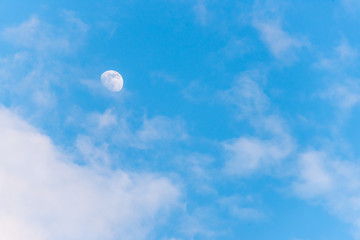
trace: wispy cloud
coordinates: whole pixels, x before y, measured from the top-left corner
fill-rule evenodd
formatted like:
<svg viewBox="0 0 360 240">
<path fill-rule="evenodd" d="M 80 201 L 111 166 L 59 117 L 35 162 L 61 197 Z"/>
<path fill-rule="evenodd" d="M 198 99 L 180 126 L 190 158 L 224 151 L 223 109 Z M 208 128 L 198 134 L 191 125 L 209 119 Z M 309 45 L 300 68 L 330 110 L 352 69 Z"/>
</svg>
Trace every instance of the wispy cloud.
<svg viewBox="0 0 360 240">
<path fill-rule="evenodd" d="M 360 103 L 360 87 L 357 80 L 348 80 L 348 81 L 344 81 L 341 83 L 336 83 L 332 85 L 329 86 L 327 90 L 320 94 L 323 98 L 328 99 L 330 100 L 333 105 L 338 106 L 341 110 L 345 111 L 349 111 Z"/>
<path fill-rule="evenodd" d="M 95 123 L 99 129 L 101 129 L 112 126 L 117 124 L 117 118 L 116 114 L 110 109 L 108 109 L 103 113 L 94 113 L 90 114 L 89 119 L 90 117 L 89 121 Z"/>
<path fill-rule="evenodd" d="M 144 118 L 143 124 L 141 128 L 136 132 L 136 137 L 142 144 L 147 145 L 155 141 L 160 141 L 179 140 L 186 139 L 187 135 L 184 124 L 180 119 L 172 119 L 162 116 L 157 116 L 151 119 Z"/>
<path fill-rule="evenodd" d="M 318 69 L 323 70 L 328 77 L 326 79 L 326 88 L 321 90 L 319 94 L 320 97 L 329 101 L 333 105 L 338 107 L 342 116 L 345 112 L 349 112 L 360 103 L 360 87 L 358 83 L 358 79 L 355 77 L 351 77 L 352 71 L 348 71 L 356 67 L 359 59 L 357 49 L 349 44 L 348 40 L 344 39 L 335 47 L 330 55 L 326 57 L 320 57 L 319 61 L 313 65 Z"/>
<path fill-rule="evenodd" d="M 266 217 L 265 213 L 259 209 L 258 209 L 251 205 L 254 205 L 254 201 L 252 196 L 244 196 L 244 197 L 237 195 L 233 195 L 235 196 L 226 197 L 222 197 L 219 201 L 221 207 L 227 208 L 230 214 L 234 217 L 241 220 L 248 221 L 260 221 L 265 219 Z"/>
<path fill-rule="evenodd" d="M 332 213 L 353 225 L 355 233 L 355 239 L 359 239 L 360 235 L 360 206 L 359 202 L 360 196 L 360 168 L 359 164 L 351 160 L 343 160 L 332 154 L 325 151 L 321 151 L 310 150 L 300 155 L 298 162 L 297 180 L 293 184 L 293 189 L 297 195 L 305 199 L 307 199 L 322 205 Z"/>
<path fill-rule="evenodd" d="M 86 136 L 94 143 L 106 142 L 109 144 L 117 144 L 119 149 L 125 149 L 130 148 L 147 150 L 156 149 L 162 146 L 177 142 L 182 142 L 189 139 L 185 121 L 179 117 L 172 118 L 160 115 L 149 117 L 145 115 L 134 114 L 124 108 L 117 109 L 108 109 L 103 112 L 91 112 L 81 111 L 78 109 L 68 116 L 67 124 L 74 127 L 78 127 L 86 131 Z M 83 134 L 79 134 L 79 137 L 83 138 Z"/>
<path fill-rule="evenodd" d="M 73 13 L 67 12 L 66 13 L 63 18 L 76 29 L 68 31 L 71 28 L 56 28 L 50 24 L 40 20 L 38 16 L 32 16 L 31 18 L 16 26 L 8 27 L 3 30 L 0 35 L 10 43 L 23 48 L 40 52 L 44 54 L 57 52 L 60 53 L 68 52 L 72 51 L 75 45 L 79 43 L 78 38 L 83 36 L 87 31 L 89 27 L 79 19 L 75 17 Z M 74 30 L 78 34 L 71 34 Z"/>
<path fill-rule="evenodd" d="M 314 197 L 328 192 L 332 190 L 334 183 L 331 175 L 327 166 L 324 161 L 328 160 L 325 153 L 314 151 L 310 151 L 302 154 L 299 158 L 299 164 L 298 168 L 299 170 L 299 174 L 297 182 L 293 184 L 294 190 L 301 196 L 307 198 Z"/>
<path fill-rule="evenodd" d="M 280 117 L 272 113 L 269 100 L 257 82 L 252 79 L 256 76 L 245 72 L 236 82 L 234 86 L 228 90 L 225 90 L 221 95 L 225 101 L 236 106 L 235 112 L 240 119 L 249 121 L 258 133 L 267 133 L 268 137 L 254 136 L 242 136 L 238 138 L 231 139 L 223 142 L 226 160 L 224 171 L 228 174 L 241 176 L 255 173 L 259 171 L 269 171 L 272 167 L 277 165 L 291 153 L 295 147 L 293 139 L 287 131 L 285 121 Z"/>
<path fill-rule="evenodd" d="M 71 12 L 64 12 L 59 18 L 60 24 L 58 26 L 46 21 L 35 15 L 19 24 L 6 27 L 0 31 L 0 36 L 5 42 L 5 46 L 13 46 L 14 52 L 6 56 L 0 56 L 0 65 L 1 99 L 11 99 L 11 104 L 19 107 L 30 106 L 31 104 L 32 113 L 35 114 L 46 109 L 49 110 L 57 107 L 59 95 L 55 94 L 55 89 L 64 88 L 64 81 L 59 80 L 65 77 L 69 70 L 67 64 L 58 60 L 59 56 L 70 54 L 76 52 L 84 39 L 89 27 Z"/>
<path fill-rule="evenodd" d="M 358 61 L 358 53 L 357 49 L 349 44 L 347 40 L 343 39 L 341 43 L 335 47 L 332 55 L 327 57 L 320 57 L 319 61 L 313 66 L 332 72 L 337 72 L 341 71 L 346 67 L 355 65 Z"/>
<path fill-rule="evenodd" d="M 193 10 L 195 14 L 196 19 L 198 20 L 201 25 L 205 26 L 207 24 L 209 15 L 207 7 L 204 0 L 198 0 L 196 4 L 194 5 Z"/>
<path fill-rule="evenodd" d="M 296 38 L 291 36 L 283 30 L 279 21 L 271 21 L 273 22 L 266 21 L 254 20 L 253 24 L 255 28 L 259 30 L 262 39 L 266 44 L 271 52 L 276 58 L 284 60 L 288 60 L 292 61 L 295 57 L 294 51 L 306 45 L 305 42 Z"/>
<path fill-rule="evenodd" d="M 220 95 L 223 99 L 223 100 L 236 106 L 236 115 L 240 118 L 247 118 L 251 116 L 261 114 L 267 111 L 269 106 L 269 101 L 267 96 L 265 95 L 257 82 L 252 79 L 255 78 L 259 78 L 257 73 L 248 72 L 243 74 L 236 80 L 231 88 L 220 93 Z"/>
<path fill-rule="evenodd" d="M 297 58 L 296 51 L 300 49 L 309 45 L 308 41 L 304 37 L 298 36 L 291 34 L 284 30 L 281 18 L 276 6 L 273 2 L 267 1 L 265 4 L 260 4 L 258 1 L 254 8 L 252 24 L 259 32 L 261 38 L 275 58 L 282 60 L 287 63 L 291 63 Z"/>
<path fill-rule="evenodd" d="M 227 174 L 234 175 L 244 176 L 258 172 L 268 172 L 275 166 L 279 165 L 284 159 L 290 155 L 294 149 L 294 144 L 291 136 L 284 132 L 282 133 L 273 133 L 273 137 L 266 139 L 267 138 L 249 137 L 242 137 L 230 140 L 223 144 L 226 154 L 227 161 L 224 170 Z M 282 127 L 283 122 L 279 119 L 275 120 L 280 122 L 275 123 L 274 120 L 269 118 L 264 121 L 272 121 L 274 125 L 273 128 L 278 126 Z"/>
</svg>

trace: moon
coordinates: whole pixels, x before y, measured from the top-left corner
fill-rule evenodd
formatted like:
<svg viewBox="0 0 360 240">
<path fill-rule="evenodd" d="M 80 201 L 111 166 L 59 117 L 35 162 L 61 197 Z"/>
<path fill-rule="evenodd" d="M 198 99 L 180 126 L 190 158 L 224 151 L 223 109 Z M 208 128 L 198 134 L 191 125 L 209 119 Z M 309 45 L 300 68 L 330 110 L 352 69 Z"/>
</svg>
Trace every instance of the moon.
<svg viewBox="0 0 360 240">
<path fill-rule="evenodd" d="M 106 88 L 110 91 L 114 92 L 118 92 L 122 89 L 123 85 L 123 79 L 121 75 L 121 74 L 116 71 L 112 70 L 109 70 L 102 73 L 101 77 L 101 81 L 105 88 Z"/>
</svg>

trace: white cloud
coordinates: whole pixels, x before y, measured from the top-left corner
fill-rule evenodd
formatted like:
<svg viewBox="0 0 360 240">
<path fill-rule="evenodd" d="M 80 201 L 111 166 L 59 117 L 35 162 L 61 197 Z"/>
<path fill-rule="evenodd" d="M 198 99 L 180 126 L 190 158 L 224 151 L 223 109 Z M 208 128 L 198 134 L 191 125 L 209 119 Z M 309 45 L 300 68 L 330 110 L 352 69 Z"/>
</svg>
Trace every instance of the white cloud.
<svg viewBox="0 0 360 240">
<path fill-rule="evenodd" d="M 246 73 L 240 76 L 235 82 L 231 88 L 222 92 L 221 96 L 225 101 L 234 105 L 238 108 L 237 112 L 237 116 L 241 118 L 250 116 L 256 114 L 260 114 L 264 112 L 268 109 L 269 105 L 269 101 L 267 97 L 263 92 L 261 88 L 257 82 L 253 80 L 253 75 Z"/>
<path fill-rule="evenodd" d="M 30 50 L 35 50 L 44 54 L 49 52 L 53 53 L 56 52 L 63 53 L 72 51 L 75 45 L 79 43 L 78 39 L 82 37 L 86 33 L 88 29 L 87 25 L 77 18 L 71 12 L 67 12 L 64 19 L 70 24 L 70 27 L 66 26 L 65 28 L 57 28 L 45 22 L 40 20 L 37 16 L 33 16 L 17 26 L 8 27 L 1 31 L 0 34 L 3 38 L 12 44 Z"/>
<path fill-rule="evenodd" d="M 189 154 L 181 154 L 175 157 L 174 156 L 175 167 L 180 175 L 187 179 L 187 182 L 191 182 L 190 188 L 195 190 L 198 194 L 217 194 L 217 191 L 214 185 L 214 180 L 213 176 L 218 174 L 218 167 L 214 165 L 216 160 L 213 156 L 197 152 L 193 152 Z"/>
<path fill-rule="evenodd" d="M 23 47 L 28 48 L 33 48 L 40 51 L 43 51 L 47 49 L 58 49 L 68 51 L 69 49 L 69 43 L 66 38 L 60 37 L 55 39 L 48 30 L 50 26 L 40 21 L 38 17 L 35 16 L 20 24 L 19 26 L 11 27 L 4 29 L 1 35 L 7 40 L 13 44 Z"/>
<path fill-rule="evenodd" d="M 243 197 L 237 195 L 233 195 L 235 196 L 224 197 L 219 200 L 220 206 L 223 207 L 227 208 L 229 212 L 232 216 L 241 220 L 250 221 L 257 221 L 262 220 L 266 218 L 266 215 L 261 210 L 251 206 L 255 204 L 252 196 L 248 195 Z"/>
<path fill-rule="evenodd" d="M 72 11 L 68 10 L 64 10 L 63 13 L 64 20 L 71 24 L 75 30 L 81 33 L 86 33 L 90 28 L 90 26 L 85 23 L 80 19 L 77 16 L 76 18 L 76 13 Z"/>
<path fill-rule="evenodd" d="M 191 214 L 186 215 L 181 222 L 179 228 L 181 232 L 185 235 L 185 239 L 194 239 L 198 238 L 209 239 L 216 239 L 222 233 L 217 229 L 217 226 L 212 226 L 214 221 L 216 217 L 211 213 L 213 212 L 211 208 L 203 206 L 194 209 Z"/>
<path fill-rule="evenodd" d="M 324 164 L 324 157 L 325 157 L 324 153 L 313 151 L 311 152 L 307 152 L 302 154 L 299 159 L 299 167 L 298 165 L 299 173 L 298 180 L 293 186 L 294 190 L 303 197 L 313 197 L 318 195 L 323 194 L 331 190 L 334 183 L 332 182 L 333 180 L 330 175 Z"/>
<path fill-rule="evenodd" d="M 332 85 L 324 92 L 319 95 L 322 97 L 331 100 L 331 101 L 334 105 L 339 107 L 341 109 L 346 111 L 350 110 L 356 106 L 360 103 L 360 87 L 357 82 L 357 81 L 352 80 L 348 80 L 346 81 L 342 81 L 341 83 L 337 83 Z"/>
<path fill-rule="evenodd" d="M 315 63 L 315 67 L 321 68 L 333 72 L 337 71 L 342 70 L 346 67 L 351 65 L 357 62 L 358 58 L 358 53 L 357 49 L 352 46 L 345 40 L 343 40 L 340 44 L 335 47 L 334 52 L 332 56 L 326 57 L 321 57 L 319 61 Z"/>
<path fill-rule="evenodd" d="M 296 194 L 302 198 L 317 202 L 327 208 L 331 213 L 352 224 L 355 231 L 355 238 L 360 240 L 360 200 L 360 165 L 356 162 L 345 160 L 340 160 L 335 156 L 333 156 L 323 151 L 310 151 L 302 153 L 298 160 L 297 178 L 293 185 L 293 189 Z"/>
<path fill-rule="evenodd" d="M 188 136 L 185 129 L 184 124 L 180 119 L 173 119 L 163 116 L 156 116 L 150 119 L 145 117 L 143 121 L 142 127 L 136 132 L 136 138 L 135 140 L 137 145 L 141 147 L 141 146 L 146 148 L 150 146 L 153 142 L 175 140 L 185 140 Z"/>
<path fill-rule="evenodd" d="M 99 128 L 107 127 L 113 125 L 117 123 L 116 116 L 113 114 L 111 110 L 106 110 L 105 113 L 100 115 L 99 118 Z"/>
<path fill-rule="evenodd" d="M 76 141 L 76 147 L 79 152 L 82 156 L 83 160 L 84 159 L 82 163 L 90 164 L 94 166 L 111 166 L 111 158 L 108 153 L 107 150 L 107 144 L 105 143 L 99 146 L 96 146 L 90 137 L 82 135 L 78 135 Z"/>
<path fill-rule="evenodd" d="M 43 90 L 38 90 L 33 93 L 33 100 L 38 106 L 47 107 L 52 107 L 56 105 L 57 103 L 57 99 L 54 93 L 50 92 L 52 91 L 48 89 L 41 89 Z"/>
<path fill-rule="evenodd" d="M 0 38 L 5 40 L 3 48 L 7 46 L 7 44 L 15 46 L 16 52 L 5 56 L 0 56 L 0 80 L 1 84 L 0 93 L 0 101 L 5 101 L 9 99 L 11 105 L 21 107 L 28 106 L 23 109 L 32 109 L 30 114 L 35 115 L 43 111 L 53 110 L 59 102 L 59 97 L 54 93 L 59 89 L 64 90 L 66 84 L 64 78 L 68 77 L 68 73 L 75 69 L 70 66 L 59 61 L 58 56 L 76 51 L 86 35 L 87 29 L 87 25 L 79 19 L 75 17 L 73 13 L 66 12 L 59 18 L 56 26 L 37 17 L 33 16 L 19 24 L 11 25 L 0 30 Z"/>
<path fill-rule="evenodd" d="M 0 77 L 1 88 L 0 89 L 0 99 L 11 99 L 13 105 L 18 105 L 22 104 L 27 105 L 32 105 L 31 113 L 35 113 L 39 109 L 50 109 L 55 107 L 59 101 L 53 90 L 53 86 L 60 84 L 58 81 L 62 75 L 58 74 L 59 66 L 56 64 L 50 67 L 43 61 L 38 59 L 34 56 L 26 52 L 21 52 L 15 54 L 0 61 L 0 73 L 2 73 Z"/>
<path fill-rule="evenodd" d="M 341 43 L 334 48 L 333 52 L 330 56 L 326 57 L 321 57 L 318 62 L 316 62 L 313 66 L 319 69 L 325 70 L 329 77 L 327 77 L 326 82 L 327 86 L 325 90 L 321 90 L 318 95 L 322 98 L 330 101 L 330 103 L 338 107 L 338 110 L 342 110 L 339 115 L 343 119 L 344 114 L 350 111 L 360 103 L 360 87 L 358 83 L 358 79 L 351 78 L 346 76 L 346 73 L 351 71 L 352 68 L 357 68 L 358 62 L 358 53 L 357 49 L 350 45 L 346 39 L 343 39 Z M 350 68 L 350 71 L 347 70 Z M 329 79 L 331 80 L 329 83 Z"/>
<path fill-rule="evenodd" d="M 224 144 L 224 148 L 226 152 L 227 161 L 226 162 L 224 171 L 228 174 L 233 175 L 248 175 L 258 171 L 265 171 L 278 164 L 292 152 L 294 147 L 290 137 L 266 139 L 262 139 L 253 137 L 241 137 L 225 143 Z"/>
<path fill-rule="evenodd" d="M 117 122 L 117 117 L 115 113 L 114 114 L 112 109 L 108 109 L 103 113 L 94 113 L 90 114 L 89 119 L 90 122 L 94 122 L 97 126 L 100 130 L 101 129 L 115 125 Z"/>
<path fill-rule="evenodd" d="M 335 50 L 341 60 L 346 61 L 350 61 L 356 59 L 358 56 L 357 50 L 351 46 L 345 41 L 335 48 Z"/>
<path fill-rule="evenodd" d="M 190 173 L 190 177 L 192 177 L 197 180 L 195 181 L 200 184 L 201 180 L 209 180 L 213 178 L 209 175 L 209 165 L 214 162 L 214 158 L 212 156 L 195 152 L 189 155 L 181 156 L 178 157 L 178 161 L 180 166 L 184 167 L 185 165 L 186 172 Z"/>
<path fill-rule="evenodd" d="M 241 76 L 235 83 L 233 87 L 221 93 L 222 97 L 228 102 L 236 106 L 236 113 L 239 118 L 249 121 L 259 134 L 263 133 L 267 137 L 255 136 L 251 137 L 243 136 L 222 142 L 225 153 L 226 161 L 224 169 L 225 173 L 232 175 L 237 175 L 242 176 L 264 171 L 268 171 L 278 164 L 293 152 L 295 145 L 291 136 L 287 131 L 285 122 L 282 118 L 276 115 L 271 115 L 270 103 L 269 100 L 258 83 L 254 81 L 252 76 L 246 73 Z"/>
<path fill-rule="evenodd" d="M 23 52 L 19 52 L 10 57 L 6 57 L 0 58 L 0 81 L 1 81 L 3 88 L 5 83 L 11 79 L 15 69 L 18 69 L 24 66 L 29 58 L 28 54 Z"/>
<path fill-rule="evenodd" d="M 164 214 L 177 202 L 179 195 L 179 190 L 166 178 L 144 173 L 143 174 L 127 173 L 120 170 L 114 170 L 94 168 L 90 165 L 80 166 L 73 163 L 70 157 L 61 153 L 52 143 L 50 139 L 12 113 L 1 107 L 0 115 L 0 239 L 24 239 L 145 239 L 147 235 L 156 224 L 156 216 L 163 212 Z"/>
<path fill-rule="evenodd" d="M 170 143 L 183 142 L 189 139 L 185 121 L 179 117 L 172 118 L 160 115 L 149 117 L 145 115 L 134 114 L 124 108 L 119 108 L 122 110 L 116 109 L 109 109 L 103 112 L 95 112 L 88 114 L 84 112 L 75 111 L 73 115 L 69 117 L 69 124 L 86 129 L 87 136 L 78 135 L 78 143 L 82 143 L 77 147 L 86 146 L 87 149 L 94 149 L 94 145 L 106 150 L 107 146 L 116 145 L 118 149 L 131 149 L 153 150 L 158 151 L 164 147 L 168 148 Z M 80 120 L 84 115 L 88 115 L 85 122 Z"/>
<path fill-rule="evenodd" d="M 168 143 L 182 142 L 189 139 L 185 122 L 180 118 L 172 118 L 160 115 L 155 116 L 150 118 L 146 116 L 132 113 L 121 106 L 120 108 L 107 109 L 103 112 L 95 112 L 89 113 L 85 112 L 80 109 L 75 109 L 68 117 L 66 121 L 68 125 L 79 127 L 86 130 L 86 136 L 78 135 L 78 147 L 83 147 L 88 144 L 87 148 L 92 149 L 92 146 L 101 146 L 101 148 L 107 148 L 107 145 L 117 145 L 117 149 L 127 149 L 131 148 L 135 149 L 152 150 L 158 151 L 163 146 L 169 146 Z M 84 143 L 83 139 L 87 139 Z"/>
<path fill-rule="evenodd" d="M 296 51 L 310 44 L 308 42 L 305 38 L 293 35 L 284 30 L 282 21 L 281 16 L 281 3 L 277 1 L 259 0 L 261 1 L 255 1 L 253 9 L 252 25 L 259 31 L 261 39 L 266 45 L 274 57 L 285 62 L 290 63 L 296 60 Z"/>
<path fill-rule="evenodd" d="M 300 39 L 292 36 L 283 30 L 281 24 L 279 20 L 276 21 L 272 20 L 263 20 L 255 19 L 253 22 L 254 27 L 260 32 L 261 38 L 265 43 L 268 47 L 271 53 L 277 58 L 282 60 L 293 61 L 295 57 L 295 50 L 303 47 L 307 45 L 306 41 Z"/>
</svg>

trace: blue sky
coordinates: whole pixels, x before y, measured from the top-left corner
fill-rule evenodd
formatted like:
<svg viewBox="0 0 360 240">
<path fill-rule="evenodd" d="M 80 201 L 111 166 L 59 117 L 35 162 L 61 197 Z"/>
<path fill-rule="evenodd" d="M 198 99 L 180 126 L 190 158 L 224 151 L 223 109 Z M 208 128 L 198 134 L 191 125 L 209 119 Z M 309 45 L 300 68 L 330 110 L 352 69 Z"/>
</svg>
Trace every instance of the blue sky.
<svg viewBox="0 0 360 240">
<path fill-rule="evenodd" d="M 247 239 L 301 240 L 360 239 L 360 164 L 359 160 L 360 80 L 359 60 L 360 36 L 358 29 L 360 3 L 354 0 L 280 1 L 155 0 L 151 1 L 43 1 L 0 1 L 0 239 L 77 239 L 153 239 L 162 240 L 199 239 Z M 121 72 L 125 85 L 119 93 L 111 92 L 101 85 L 100 74 L 109 69 Z"/>
</svg>

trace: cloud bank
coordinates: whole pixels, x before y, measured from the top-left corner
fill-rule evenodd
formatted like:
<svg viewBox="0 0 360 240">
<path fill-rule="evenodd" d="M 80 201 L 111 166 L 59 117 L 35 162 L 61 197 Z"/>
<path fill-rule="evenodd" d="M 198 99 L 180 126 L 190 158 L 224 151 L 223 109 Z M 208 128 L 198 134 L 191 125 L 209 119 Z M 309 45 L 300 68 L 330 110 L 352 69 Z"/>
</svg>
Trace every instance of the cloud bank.
<svg viewBox="0 0 360 240">
<path fill-rule="evenodd" d="M 151 174 L 137 174 L 127 173 L 120 170 L 112 170 L 90 166 L 80 166 L 73 163 L 70 156 L 61 153 L 48 137 L 41 133 L 9 110 L 2 107 L 0 111 L 0 176 L 0 239 L 16 240 L 21 239 L 118 239 L 145 239 L 156 222 L 155 218 L 161 214 L 165 214 L 177 203 L 179 196 L 179 190 L 169 179 Z"/>
</svg>

